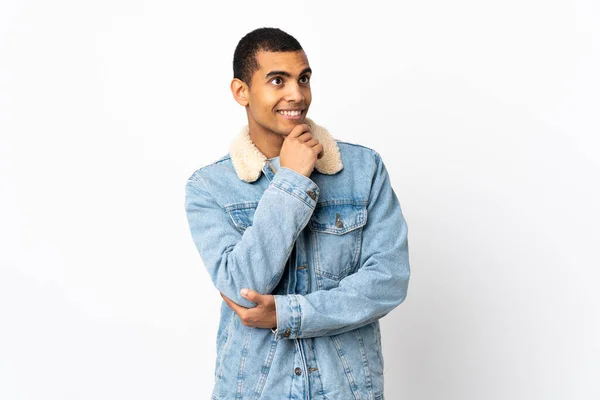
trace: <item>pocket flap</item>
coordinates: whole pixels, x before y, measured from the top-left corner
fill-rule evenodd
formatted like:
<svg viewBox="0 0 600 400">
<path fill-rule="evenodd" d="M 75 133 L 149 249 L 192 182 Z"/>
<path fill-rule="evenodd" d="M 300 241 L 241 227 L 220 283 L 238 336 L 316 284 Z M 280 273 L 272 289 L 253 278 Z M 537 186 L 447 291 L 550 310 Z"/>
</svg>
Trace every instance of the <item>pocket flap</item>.
<svg viewBox="0 0 600 400">
<path fill-rule="evenodd" d="M 367 210 L 365 205 L 347 204 L 333 204 L 331 205 L 317 206 L 309 222 L 310 229 L 314 231 L 330 233 L 340 235 L 358 228 L 366 224 L 367 218 Z"/>
<path fill-rule="evenodd" d="M 234 223 L 236 227 L 243 231 L 244 230 L 253 224 L 253 217 L 259 202 L 243 202 L 245 203 L 240 203 L 229 205 L 225 207 L 225 211 L 229 214 Z"/>
</svg>

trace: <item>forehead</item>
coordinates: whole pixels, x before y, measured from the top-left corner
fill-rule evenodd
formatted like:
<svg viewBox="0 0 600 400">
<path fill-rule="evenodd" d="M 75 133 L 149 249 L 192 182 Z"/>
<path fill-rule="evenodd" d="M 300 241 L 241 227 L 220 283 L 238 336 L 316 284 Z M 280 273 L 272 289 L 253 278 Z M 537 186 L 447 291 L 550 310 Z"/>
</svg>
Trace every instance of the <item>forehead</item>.
<svg viewBox="0 0 600 400">
<path fill-rule="evenodd" d="M 297 74 L 309 66 L 307 56 L 303 50 L 297 50 L 299 51 L 283 52 L 274 52 L 260 51 L 255 55 L 259 65 L 259 70 L 257 71 L 263 78 L 268 72 L 276 70 L 288 72 L 293 75 Z"/>
</svg>

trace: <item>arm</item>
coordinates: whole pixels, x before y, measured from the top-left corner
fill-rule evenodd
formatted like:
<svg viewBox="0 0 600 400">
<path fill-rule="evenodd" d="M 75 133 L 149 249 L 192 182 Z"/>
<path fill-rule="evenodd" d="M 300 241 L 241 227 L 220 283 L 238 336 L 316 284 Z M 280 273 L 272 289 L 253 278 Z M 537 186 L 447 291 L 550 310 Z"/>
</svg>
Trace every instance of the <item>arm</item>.
<svg viewBox="0 0 600 400">
<path fill-rule="evenodd" d="M 186 197 L 185 206 L 192 237 L 213 283 L 220 292 L 238 304 L 245 307 L 254 307 L 255 304 L 242 297 L 239 291 L 243 288 L 251 288 L 262 293 L 270 293 L 278 284 L 297 237 L 310 219 L 318 198 L 319 188 L 311 179 L 289 168 L 281 167 L 277 171 L 272 181 L 264 192 L 255 211 L 252 224 L 242 233 L 237 229 L 228 215 L 212 196 L 205 182 L 198 173 L 194 175 L 186 183 Z M 316 195 L 314 200 L 307 194 L 312 190 Z"/>
<path fill-rule="evenodd" d="M 342 279 L 337 287 L 330 290 L 320 290 L 304 295 L 275 295 L 278 329 L 273 331 L 278 339 L 291 339 L 340 334 L 366 325 L 384 316 L 406 299 L 410 273 L 407 236 L 407 225 L 402 213 L 399 202 L 391 186 L 389 175 L 380 156 L 376 153 L 377 166 L 372 184 L 367 211 L 367 222 L 363 229 L 363 237 L 359 268 L 356 272 Z"/>
</svg>

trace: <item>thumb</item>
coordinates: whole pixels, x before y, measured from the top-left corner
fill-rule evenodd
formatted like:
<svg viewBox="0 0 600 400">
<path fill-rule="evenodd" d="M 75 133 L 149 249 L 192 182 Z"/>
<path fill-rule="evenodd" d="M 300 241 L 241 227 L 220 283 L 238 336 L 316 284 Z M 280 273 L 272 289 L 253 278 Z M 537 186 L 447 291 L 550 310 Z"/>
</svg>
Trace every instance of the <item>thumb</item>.
<svg viewBox="0 0 600 400">
<path fill-rule="evenodd" d="M 250 289 L 245 288 L 241 290 L 241 292 L 242 296 L 250 301 L 255 303 L 259 303 L 261 296 L 262 295 L 255 291 Z"/>
</svg>

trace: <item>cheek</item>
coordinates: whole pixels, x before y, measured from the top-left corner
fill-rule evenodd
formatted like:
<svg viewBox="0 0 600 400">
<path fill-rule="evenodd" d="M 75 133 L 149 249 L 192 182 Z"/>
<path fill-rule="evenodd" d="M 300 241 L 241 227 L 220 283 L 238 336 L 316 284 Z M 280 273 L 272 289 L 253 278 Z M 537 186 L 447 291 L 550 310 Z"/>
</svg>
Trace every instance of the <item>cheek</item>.
<svg viewBox="0 0 600 400">
<path fill-rule="evenodd" d="M 256 101 L 251 105 L 252 113 L 256 116 L 262 116 L 263 118 L 268 115 L 273 111 L 273 106 L 265 99 L 261 99 L 260 101 Z"/>
<path fill-rule="evenodd" d="M 272 112 L 276 109 L 275 108 L 276 103 L 274 103 L 268 98 L 262 98 L 259 102 L 254 104 L 254 110 L 262 114 L 267 114 Z"/>
<path fill-rule="evenodd" d="M 304 93 L 305 102 L 307 105 L 310 104 L 310 103 L 312 99 L 312 94 L 310 90 L 311 89 L 307 89 Z"/>
</svg>

